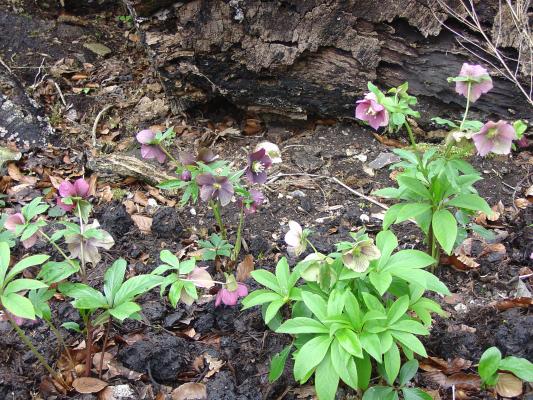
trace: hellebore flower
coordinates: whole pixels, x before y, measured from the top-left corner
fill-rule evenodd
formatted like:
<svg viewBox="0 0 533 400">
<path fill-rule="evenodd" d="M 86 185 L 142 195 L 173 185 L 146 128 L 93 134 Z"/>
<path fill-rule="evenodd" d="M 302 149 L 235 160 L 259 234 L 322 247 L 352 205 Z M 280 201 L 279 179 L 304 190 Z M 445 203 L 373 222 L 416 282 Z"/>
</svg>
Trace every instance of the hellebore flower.
<svg viewBox="0 0 533 400">
<path fill-rule="evenodd" d="M 237 202 L 239 207 L 243 207 L 245 214 L 254 214 L 264 201 L 265 197 L 261 191 L 254 189 L 250 189 L 250 197 L 251 203 L 250 201 L 246 202 L 243 198 L 239 198 Z"/>
<path fill-rule="evenodd" d="M 501 120 L 497 122 L 489 121 L 482 127 L 480 131 L 472 136 L 472 138 L 480 156 L 484 156 L 491 152 L 498 154 L 509 154 L 511 150 L 512 141 L 517 138 L 515 130 L 512 125 L 505 121 Z"/>
<path fill-rule="evenodd" d="M 380 127 L 384 127 L 388 125 L 389 121 L 389 116 L 388 112 L 385 107 L 377 102 L 377 96 L 373 93 L 367 93 L 364 99 L 356 102 L 358 104 L 355 111 L 355 116 L 359 119 L 367 122 L 372 128 L 376 130 Z"/>
<path fill-rule="evenodd" d="M 139 131 L 136 136 L 137 141 L 141 144 L 141 154 L 142 158 L 147 159 L 156 159 L 160 163 L 164 163 L 166 159 L 166 154 L 161 148 L 157 139 L 155 139 L 156 133 L 149 129 Z"/>
<path fill-rule="evenodd" d="M 82 240 L 83 242 L 83 254 L 85 261 L 96 265 L 101 259 L 98 248 L 109 250 L 115 243 L 113 237 L 107 232 L 99 228 L 99 223 L 95 220 L 92 224 L 84 225 L 82 234 L 92 230 L 94 234 L 88 238 L 78 234 L 65 235 L 65 241 L 71 254 L 71 258 L 80 258 L 82 253 Z"/>
<path fill-rule="evenodd" d="M 86 198 L 88 196 L 90 188 L 89 184 L 84 178 L 79 178 L 73 184 L 69 181 L 65 180 L 60 184 L 59 189 L 60 198 L 58 198 L 57 203 L 59 207 L 68 212 L 73 210 L 77 206 L 74 204 L 65 204 L 63 201 L 64 198 L 71 197 L 82 199 Z"/>
<path fill-rule="evenodd" d="M 209 164 L 215 161 L 219 157 L 214 154 L 212 150 L 204 147 L 199 149 L 197 154 L 195 157 L 193 154 L 185 152 L 179 152 L 179 161 L 185 166 L 190 166 L 197 165 L 198 162 L 201 162 L 205 164 Z"/>
<path fill-rule="evenodd" d="M 192 177 L 191 171 L 185 170 L 181 172 L 180 177 L 181 180 L 186 182 L 191 181 Z"/>
<path fill-rule="evenodd" d="M 4 227 L 11 232 L 15 232 L 18 225 L 25 225 L 26 223 L 24 216 L 20 213 L 16 213 L 9 216 L 6 220 Z M 22 241 L 21 242 L 24 248 L 27 249 L 31 248 L 35 244 L 37 240 L 38 236 L 37 232 L 28 238 Z"/>
<path fill-rule="evenodd" d="M 363 272 L 367 270 L 370 264 L 370 261 L 377 259 L 381 256 L 379 249 L 374 245 L 372 239 L 367 239 L 356 243 L 352 248 L 347 251 L 343 253 L 342 259 L 345 266 L 350 269 L 357 272 Z"/>
<path fill-rule="evenodd" d="M 234 194 L 234 190 L 233 186 L 226 176 L 214 176 L 208 173 L 197 175 L 196 181 L 200 187 L 200 196 L 203 201 L 215 200 L 219 200 L 222 206 L 229 204 Z"/>
<path fill-rule="evenodd" d="M 284 239 L 288 246 L 287 250 L 290 255 L 297 257 L 303 253 L 307 247 L 307 237 L 308 233 L 306 229 L 305 232 L 298 223 L 294 221 L 289 221 L 289 230 L 286 234 Z"/>
<path fill-rule="evenodd" d="M 248 166 L 246 170 L 246 176 L 250 183 L 264 184 L 267 179 L 267 175 L 266 170 L 272 165 L 272 161 L 270 157 L 266 154 L 266 150 L 262 148 L 248 155 Z"/>
<path fill-rule="evenodd" d="M 237 281 L 233 275 L 226 275 L 226 283 L 219 291 L 216 296 L 215 307 L 217 307 L 222 303 L 229 306 L 234 306 L 237 304 L 239 297 L 244 297 L 248 295 L 248 289 L 246 285 Z"/>
<path fill-rule="evenodd" d="M 207 271 L 207 267 L 195 267 L 186 277 L 186 279 L 191 281 L 196 287 L 204 288 L 208 289 L 214 286 L 214 282 L 211 276 Z M 184 287 L 182 288 L 180 296 L 180 300 L 184 302 L 185 304 L 190 305 L 196 300 L 188 294 Z"/>
<path fill-rule="evenodd" d="M 279 148 L 276 144 L 269 142 L 265 141 L 260 143 L 255 147 L 254 152 L 256 152 L 260 150 L 260 149 L 264 149 L 266 153 L 271 160 L 272 164 L 282 163 L 281 152 Z"/>
<path fill-rule="evenodd" d="M 490 91 L 493 87 L 492 80 L 487 70 L 480 65 L 475 65 L 464 63 L 459 74 L 459 78 L 466 78 L 466 81 L 456 81 L 456 93 L 468 97 L 468 83 L 471 84 L 469 100 L 473 102 L 477 101 L 481 95 Z"/>
</svg>

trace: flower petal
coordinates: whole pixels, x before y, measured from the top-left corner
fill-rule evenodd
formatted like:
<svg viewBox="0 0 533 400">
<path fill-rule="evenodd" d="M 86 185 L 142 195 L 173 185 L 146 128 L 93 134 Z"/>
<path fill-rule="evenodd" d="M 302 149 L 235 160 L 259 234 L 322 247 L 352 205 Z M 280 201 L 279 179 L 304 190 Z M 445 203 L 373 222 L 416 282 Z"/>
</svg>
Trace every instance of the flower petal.
<svg viewBox="0 0 533 400">
<path fill-rule="evenodd" d="M 16 213 L 11 215 L 6 219 L 4 226 L 6 230 L 13 231 L 15 230 L 17 225 L 20 225 L 25 224 L 25 220 L 23 215 L 20 213 Z"/>
<path fill-rule="evenodd" d="M 136 138 L 139 143 L 144 144 L 148 144 L 153 140 L 155 136 L 155 132 L 149 129 L 147 129 L 141 131 L 137 133 Z"/>
<path fill-rule="evenodd" d="M 75 187 L 70 181 L 66 180 L 64 180 L 59 186 L 58 190 L 61 197 L 77 196 L 76 195 L 76 191 Z"/>
<path fill-rule="evenodd" d="M 201 186 L 208 185 L 212 185 L 215 183 L 215 179 L 214 176 L 208 173 L 204 173 L 197 176 L 196 177 L 196 183 Z"/>
<path fill-rule="evenodd" d="M 87 197 L 90 189 L 89 183 L 84 179 L 80 178 L 75 181 L 74 185 L 75 193 L 76 191 L 76 196 L 84 198 Z"/>
</svg>

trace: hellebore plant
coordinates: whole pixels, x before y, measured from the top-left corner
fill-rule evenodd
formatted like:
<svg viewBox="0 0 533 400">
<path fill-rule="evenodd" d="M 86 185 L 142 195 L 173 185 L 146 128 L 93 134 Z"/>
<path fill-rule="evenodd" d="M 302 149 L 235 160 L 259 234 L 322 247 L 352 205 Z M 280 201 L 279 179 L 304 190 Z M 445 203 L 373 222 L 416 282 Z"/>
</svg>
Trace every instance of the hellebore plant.
<svg viewBox="0 0 533 400">
<path fill-rule="evenodd" d="M 246 285 L 242 283 L 236 281 L 235 276 L 230 274 L 225 274 L 226 281 L 216 295 L 215 308 L 222 304 L 229 306 L 235 306 L 237 303 L 239 298 L 244 297 L 248 295 L 248 289 Z"/>
<path fill-rule="evenodd" d="M 423 296 L 427 290 L 443 294 L 450 293 L 445 285 L 435 276 L 423 269 L 436 262 L 432 257 L 418 250 L 403 250 L 393 253 L 399 246 L 396 238 L 391 231 L 382 231 L 377 235 L 375 249 L 372 240 L 361 230 L 353 236 L 354 243 L 338 243 L 336 252 L 326 255 L 317 252 L 301 261 L 291 271 L 285 257 L 279 261 L 274 274 L 264 270 L 254 270 L 250 275 L 265 288 L 251 293 L 242 301 L 244 308 L 262 305 L 265 322 L 278 333 L 285 333 L 293 336 L 294 341 L 273 359 L 269 379 L 274 380 L 280 376 L 291 350 L 294 358 L 294 377 L 302 385 L 314 376 L 315 390 L 320 400 L 333 400 L 340 381 L 355 389 L 366 389 L 370 383 L 375 364 L 380 375 L 391 384 L 399 377 L 401 391 L 416 372 L 413 361 L 401 370 L 402 355 L 409 360 L 414 360 L 415 353 L 425 358 L 426 352 L 417 335 L 428 335 L 432 320 L 431 313 L 444 314 L 439 304 Z M 354 271 L 354 251 L 358 257 L 366 252 L 366 258 L 355 263 L 363 272 Z M 296 287 L 301 277 L 305 284 Z M 285 322 L 283 315 L 291 315 Z"/>
<path fill-rule="evenodd" d="M 512 374 L 526 382 L 533 382 L 533 364 L 529 361 L 527 359 L 510 356 L 503 358 L 500 350 L 496 347 L 491 347 L 482 354 L 478 367 L 478 372 L 481 379 L 483 387 L 488 388 L 496 387 L 500 378 L 506 373 L 511 372 Z M 499 371 L 504 371 L 504 373 L 500 373 Z"/>
<path fill-rule="evenodd" d="M 164 132 L 157 132 L 151 129 L 146 129 L 137 133 L 136 138 L 141 145 L 141 157 L 145 159 L 155 159 L 162 164 L 166 161 L 167 157 L 177 165 L 180 165 L 171 154 L 166 150 L 164 143 L 175 136 L 175 133 L 171 127 Z"/>
</svg>

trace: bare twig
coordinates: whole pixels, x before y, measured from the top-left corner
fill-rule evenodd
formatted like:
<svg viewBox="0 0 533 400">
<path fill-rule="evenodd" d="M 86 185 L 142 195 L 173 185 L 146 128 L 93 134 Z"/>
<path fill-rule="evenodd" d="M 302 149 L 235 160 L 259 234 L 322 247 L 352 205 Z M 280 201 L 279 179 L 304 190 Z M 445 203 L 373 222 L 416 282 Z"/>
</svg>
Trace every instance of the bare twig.
<svg viewBox="0 0 533 400">
<path fill-rule="evenodd" d="M 96 147 L 97 143 L 97 139 L 96 132 L 98 124 L 103 115 L 111 108 L 114 106 L 112 104 L 108 104 L 98 113 L 95 119 L 92 129 L 92 143 L 93 147 Z"/>
<path fill-rule="evenodd" d="M 12 71 L 9 66 L 5 63 L 1 57 L 0 58 L 0 64 L 6 68 L 9 73 L 12 73 Z"/>
<path fill-rule="evenodd" d="M 62 102 L 65 107 L 67 107 L 67 104 L 60 88 L 57 82 L 53 81 L 54 84 Z"/>
</svg>

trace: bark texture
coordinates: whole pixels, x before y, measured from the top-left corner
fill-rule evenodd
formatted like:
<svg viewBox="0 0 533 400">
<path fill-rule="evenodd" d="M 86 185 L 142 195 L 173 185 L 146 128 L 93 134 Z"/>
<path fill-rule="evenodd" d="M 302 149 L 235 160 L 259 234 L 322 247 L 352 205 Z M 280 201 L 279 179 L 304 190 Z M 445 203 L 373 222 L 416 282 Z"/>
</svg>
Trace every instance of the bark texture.
<svg viewBox="0 0 533 400">
<path fill-rule="evenodd" d="M 311 115 L 338 117 L 353 117 L 354 100 L 365 92 L 367 80 L 387 87 L 409 80 L 412 93 L 420 97 L 420 108 L 427 118 L 432 115 L 442 115 L 442 108 L 453 109 L 464 103 L 445 78 L 457 75 L 463 62 L 474 61 L 466 51 L 456 44 L 452 34 L 443 30 L 431 11 L 435 0 L 321 0 L 295 0 L 277 1 L 255 0 L 198 0 L 170 4 L 166 1 L 123 0 L 135 18 L 148 51 L 173 104 L 173 112 L 180 112 L 222 96 L 248 112 L 277 114 L 304 119 Z M 527 116 L 532 112 L 510 82 L 496 78 L 494 90 L 476 103 L 474 110 L 496 113 L 503 117 L 509 116 L 509 109 L 521 116 Z"/>
</svg>

